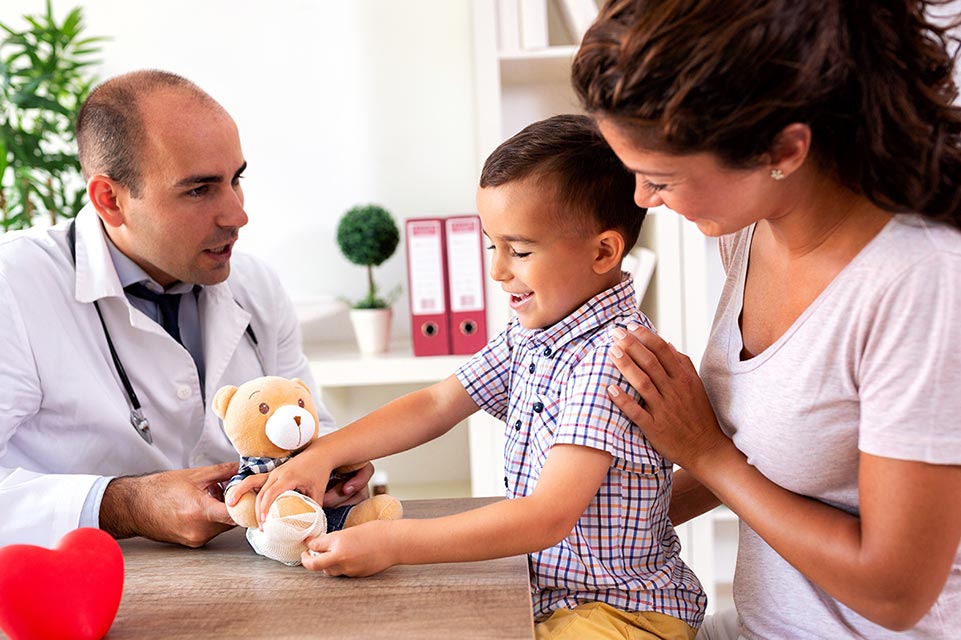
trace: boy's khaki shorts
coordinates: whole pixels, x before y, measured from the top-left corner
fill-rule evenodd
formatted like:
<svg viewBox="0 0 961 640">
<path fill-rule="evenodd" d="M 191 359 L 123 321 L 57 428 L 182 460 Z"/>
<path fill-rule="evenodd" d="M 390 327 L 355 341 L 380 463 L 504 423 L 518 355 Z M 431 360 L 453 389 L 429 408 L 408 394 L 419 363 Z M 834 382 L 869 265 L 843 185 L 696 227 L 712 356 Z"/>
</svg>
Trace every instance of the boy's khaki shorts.
<svg viewBox="0 0 961 640">
<path fill-rule="evenodd" d="M 545 621 L 535 624 L 535 640 L 585 640 L 591 639 L 615 640 L 634 639 L 643 640 L 659 639 L 668 640 L 695 640 L 696 630 L 678 618 L 655 612 L 623 612 L 603 603 L 594 602 L 580 605 L 572 609 L 557 609 Z"/>
</svg>

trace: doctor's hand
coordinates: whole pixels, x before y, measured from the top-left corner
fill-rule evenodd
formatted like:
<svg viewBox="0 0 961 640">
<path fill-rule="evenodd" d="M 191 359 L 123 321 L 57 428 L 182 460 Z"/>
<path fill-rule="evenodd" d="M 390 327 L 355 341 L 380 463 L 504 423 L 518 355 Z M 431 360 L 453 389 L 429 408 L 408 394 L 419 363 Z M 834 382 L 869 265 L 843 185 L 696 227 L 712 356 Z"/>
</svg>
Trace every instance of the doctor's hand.
<svg viewBox="0 0 961 640">
<path fill-rule="evenodd" d="M 235 461 L 210 466 L 156 473 L 142 476 L 116 478 L 110 481 L 103 495 L 100 511 L 100 528 L 117 538 L 141 536 L 158 541 L 174 543 L 190 547 L 201 547 L 216 536 L 235 526 L 223 503 L 221 484 L 227 482 L 237 471 L 238 465 Z"/>
<path fill-rule="evenodd" d="M 369 497 L 368 483 L 373 475 L 374 467 L 370 461 L 360 467 L 346 472 L 339 469 L 335 470 L 335 474 L 330 482 L 323 499 L 323 506 L 333 508 L 342 506 L 355 505 Z"/>
<path fill-rule="evenodd" d="M 714 453 L 734 444 L 722 432 L 707 394 L 691 360 L 653 332 L 641 326 L 629 326 L 629 333 L 618 327 L 611 332 L 614 344 L 609 353 L 613 362 L 628 382 L 639 394 L 644 402 L 642 406 L 613 384 L 607 389 L 611 399 L 640 429 L 658 452 L 698 477 L 710 467 L 701 468 L 702 464 L 709 466 Z"/>
</svg>

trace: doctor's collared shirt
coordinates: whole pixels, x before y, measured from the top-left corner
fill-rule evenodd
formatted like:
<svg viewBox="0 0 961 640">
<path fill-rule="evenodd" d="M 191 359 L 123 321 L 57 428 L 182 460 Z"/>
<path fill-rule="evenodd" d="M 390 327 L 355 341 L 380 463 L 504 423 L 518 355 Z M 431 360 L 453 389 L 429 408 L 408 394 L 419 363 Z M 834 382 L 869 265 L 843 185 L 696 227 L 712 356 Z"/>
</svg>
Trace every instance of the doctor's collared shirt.
<svg viewBox="0 0 961 640">
<path fill-rule="evenodd" d="M 632 278 L 626 273 L 620 284 L 595 296 L 571 315 L 547 329 L 526 330 L 513 317 L 507 328 L 455 373 L 461 383 L 480 408 L 506 423 L 505 482 L 508 498 L 518 498 L 532 493 L 552 445 L 571 444 L 603 450 L 613 455 L 612 465 L 600 488 L 569 536 L 557 545 L 529 555 L 535 618 L 544 618 L 553 610 L 598 601 L 624 611 L 653 611 L 676 617 L 697 628 L 702 620 L 707 600 L 695 575 L 680 559 L 680 543 L 668 518 L 673 466 L 653 449 L 638 430 L 610 400 L 605 389 L 615 383 L 633 393 L 608 357 L 611 327 L 625 327 L 631 322 L 650 327 L 648 320 L 637 308 Z"/>
</svg>

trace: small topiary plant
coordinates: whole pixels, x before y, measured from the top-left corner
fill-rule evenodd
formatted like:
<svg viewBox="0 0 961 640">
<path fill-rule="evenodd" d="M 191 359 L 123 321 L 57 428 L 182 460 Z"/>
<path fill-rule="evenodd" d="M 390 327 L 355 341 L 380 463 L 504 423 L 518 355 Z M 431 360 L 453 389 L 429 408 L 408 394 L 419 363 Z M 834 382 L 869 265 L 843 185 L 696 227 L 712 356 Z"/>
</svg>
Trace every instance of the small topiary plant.
<svg viewBox="0 0 961 640">
<path fill-rule="evenodd" d="M 381 264 L 393 255 L 399 243 L 399 229 L 388 211 L 379 205 L 369 204 L 354 206 L 343 215 L 337 227 L 337 243 L 342 253 L 350 262 L 368 267 L 368 292 L 365 297 L 353 304 L 354 309 L 372 309 L 389 308 L 399 293 L 399 289 L 384 297 L 378 296 L 378 290 L 373 277 L 373 267 Z"/>
</svg>

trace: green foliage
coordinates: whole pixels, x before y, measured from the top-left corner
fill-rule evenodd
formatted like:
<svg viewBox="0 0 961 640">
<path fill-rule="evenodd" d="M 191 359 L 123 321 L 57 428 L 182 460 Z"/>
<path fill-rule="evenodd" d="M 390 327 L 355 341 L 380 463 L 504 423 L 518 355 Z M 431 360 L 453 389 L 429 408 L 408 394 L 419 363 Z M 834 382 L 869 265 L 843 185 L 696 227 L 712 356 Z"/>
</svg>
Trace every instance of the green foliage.
<svg viewBox="0 0 961 640">
<path fill-rule="evenodd" d="M 373 267 L 381 264 L 393 255 L 399 242 L 399 229 L 388 211 L 379 205 L 369 204 L 352 207 L 340 219 L 337 229 L 337 243 L 344 256 L 353 263 L 367 267 L 368 279 L 368 294 L 352 306 L 358 309 L 388 308 L 399 293 L 399 289 L 384 297 L 379 296 L 373 277 Z"/>
<path fill-rule="evenodd" d="M 27 26 L 21 31 L 0 22 L 0 170 L 0 226 L 4 230 L 30 227 L 36 215 L 45 213 L 53 224 L 60 217 L 74 217 L 82 205 L 85 192 L 75 145 L 74 124 L 80 107 L 96 80 L 88 68 L 96 63 L 103 37 L 80 37 L 84 28 L 81 8 L 74 8 L 60 24 L 53 17 L 51 2 L 47 0 L 45 15 L 24 15 Z"/>
<path fill-rule="evenodd" d="M 387 210 L 377 205 L 371 204 L 356 206 L 348 210 L 341 219 L 337 228 L 337 242 L 343 254 L 352 262 L 359 265 L 380 265 L 393 254 L 399 242 L 399 229 Z"/>
</svg>

